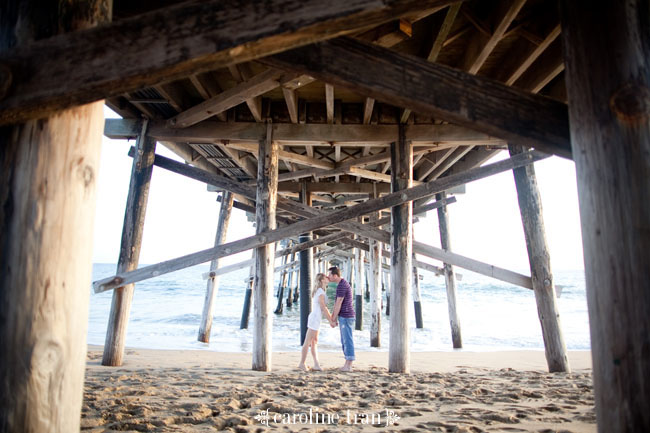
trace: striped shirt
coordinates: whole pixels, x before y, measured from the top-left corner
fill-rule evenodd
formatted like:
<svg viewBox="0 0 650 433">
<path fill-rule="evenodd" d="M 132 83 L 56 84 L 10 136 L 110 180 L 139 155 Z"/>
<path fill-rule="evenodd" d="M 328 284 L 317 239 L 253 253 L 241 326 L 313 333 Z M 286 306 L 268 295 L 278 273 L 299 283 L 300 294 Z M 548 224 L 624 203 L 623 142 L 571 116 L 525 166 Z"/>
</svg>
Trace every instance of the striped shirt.
<svg viewBox="0 0 650 433">
<path fill-rule="evenodd" d="M 349 318 L 355 318 L 355 311 L 353 307 L 352 298 L 352 291 L 351 287 L 347 281 L 343 279 L 341 279 L 337 286 L 336 293 L 336 298 L 343 298 L 343 300 L 339 314 L 340 317 Z"/>
</svg>

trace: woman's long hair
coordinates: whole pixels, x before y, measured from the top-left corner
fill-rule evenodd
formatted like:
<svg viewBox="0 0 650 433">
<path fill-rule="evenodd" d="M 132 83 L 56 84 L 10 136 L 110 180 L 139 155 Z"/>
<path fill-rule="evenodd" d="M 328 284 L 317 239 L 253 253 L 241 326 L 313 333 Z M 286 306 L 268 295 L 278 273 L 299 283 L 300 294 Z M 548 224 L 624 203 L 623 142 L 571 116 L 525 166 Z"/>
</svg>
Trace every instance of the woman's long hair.
<svg viewBox="0 0 650 433">
<path fill-rule="evenodd" d="M 314 283 L 312 290 L 312 295 L 314 294 L 319 287 L 319 282 L 322 280 L 326 280 L 327 278 L 327 276 L 323 273 L 318 273 L 315 278 Z"/>
</svg>

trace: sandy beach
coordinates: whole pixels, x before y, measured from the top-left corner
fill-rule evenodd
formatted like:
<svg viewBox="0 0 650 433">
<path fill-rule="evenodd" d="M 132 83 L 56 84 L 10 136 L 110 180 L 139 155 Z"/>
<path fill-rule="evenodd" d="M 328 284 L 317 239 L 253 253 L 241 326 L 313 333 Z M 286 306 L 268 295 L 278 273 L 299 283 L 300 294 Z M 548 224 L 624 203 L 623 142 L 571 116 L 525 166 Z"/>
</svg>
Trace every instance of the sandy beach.
<svg viewBox="0 0 650 433">
<path fill-rule="evenodd" d="M 544 353 L 539 351 L 485 352 L 412 352 L 412 374 L 389 374 L 387 368 L 388 353 L 384 352 L 358 352 L 354 373 L 338 372 L 342 354 L 327 352 L 319 354 L 324 371 L 297 372 L 299 353 L 273 353 L 274 372 L 255 372 L 250 370 L 251 356 L 245 353 L 224 353 L 205 351 L 175 351 L 128 349 L 123 367 L 111 368 L 101 366 L 101 347 L 90 346 L 88 356 L 81 425 L 82 431 L 97 432 L 124 431 L 180 432 L 231 431 L 238 432 L 290 431 L 341 432 L 399 431 L 406 432 L 596 432 L 590 352 L 570 352 L 572 374 L 550 374 L 546 372 Z"/>
</svg>

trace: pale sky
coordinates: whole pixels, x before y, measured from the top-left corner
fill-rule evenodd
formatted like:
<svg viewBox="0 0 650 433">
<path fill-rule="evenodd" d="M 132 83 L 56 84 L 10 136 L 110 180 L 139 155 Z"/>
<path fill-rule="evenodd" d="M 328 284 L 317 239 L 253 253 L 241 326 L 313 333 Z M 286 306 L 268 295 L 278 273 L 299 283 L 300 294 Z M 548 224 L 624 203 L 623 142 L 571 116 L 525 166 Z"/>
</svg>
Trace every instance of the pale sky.
<svg viewBox="0 0 650 433">
<path fill-rule="evenodd" d="M 489 178 L 467 184 L 466 193 L 457 195 L 457 202 L 449 206 L 452 251 L 495 265 L 530 274 L 522 226 L 512 172 L 506 172 Z M 154 166 L 146 216 L 140 264 L 152 264 L 211 247 L 214 243 L 219 205 L 216 201 L 217 193 L 207 191 L 206 185 Z M 545 224 L 553 270 L 575 270 L 584 269 L 574 163 L 558 157 L 552 157 L 535 164 L 543 205 Z M 117 263 L 125 206 L 128 190 L 132 160 L 126 153 L 135 141 L 111 140 L 104 137 L 103 141 L 99 176 L 94 238 L 93 261 L 97 263 Z M 437 212 L 431 211 L 414 226 L 416 239 L 440 247 Z M 233 209 L 227 240 L 231 241 L 254 235 L 254 229 L 242 210 Z M 250 251 L 225 259 L 226 264 L 250 258 Z M 157 153 L 178 160 L 174 154 L 158 143 Z M 508 154 L 504 151 L 487 163 L 507 158 Z M 106 108 L 106 117 L 118 117 Z"/>
</svg>

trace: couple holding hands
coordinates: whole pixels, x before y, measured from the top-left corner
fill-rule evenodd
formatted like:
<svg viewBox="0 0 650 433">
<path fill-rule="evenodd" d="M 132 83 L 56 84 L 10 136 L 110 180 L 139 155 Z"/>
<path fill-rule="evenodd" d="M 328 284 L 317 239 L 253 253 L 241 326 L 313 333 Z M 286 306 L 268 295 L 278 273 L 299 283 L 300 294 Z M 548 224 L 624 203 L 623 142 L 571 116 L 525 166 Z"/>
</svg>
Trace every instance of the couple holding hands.
<svg viewBox="0 0 650 433">
<path fill-rule="evenodd" d="M 330 267 L 327 275 L 320 273 L 316 275 L 312 300 L 312 311 L 308 317 L 308 328 L 302 348 L 302 354 L 299 369 L 307 371 L 305 363 L 310 347 L 314 362 L 313 370 L 318 371 L 322 370 L 319 364 L 317 350 L 318 335 L 323 316 L 328 320 L 331 327 L 339 326 L 343 351 L 346 363 L 339 370 L 344 371 L 351 371 L 355 355 L 353 337 L 353 331 L 355 320 L 355 312 L 353 306 L 351 285 L 340 276 L 340 270 L 336 267 Z M 328 282 L 337 282 L 336 300 L 332 314 L 328 311 L 326 289 Z"/>
</svg>

